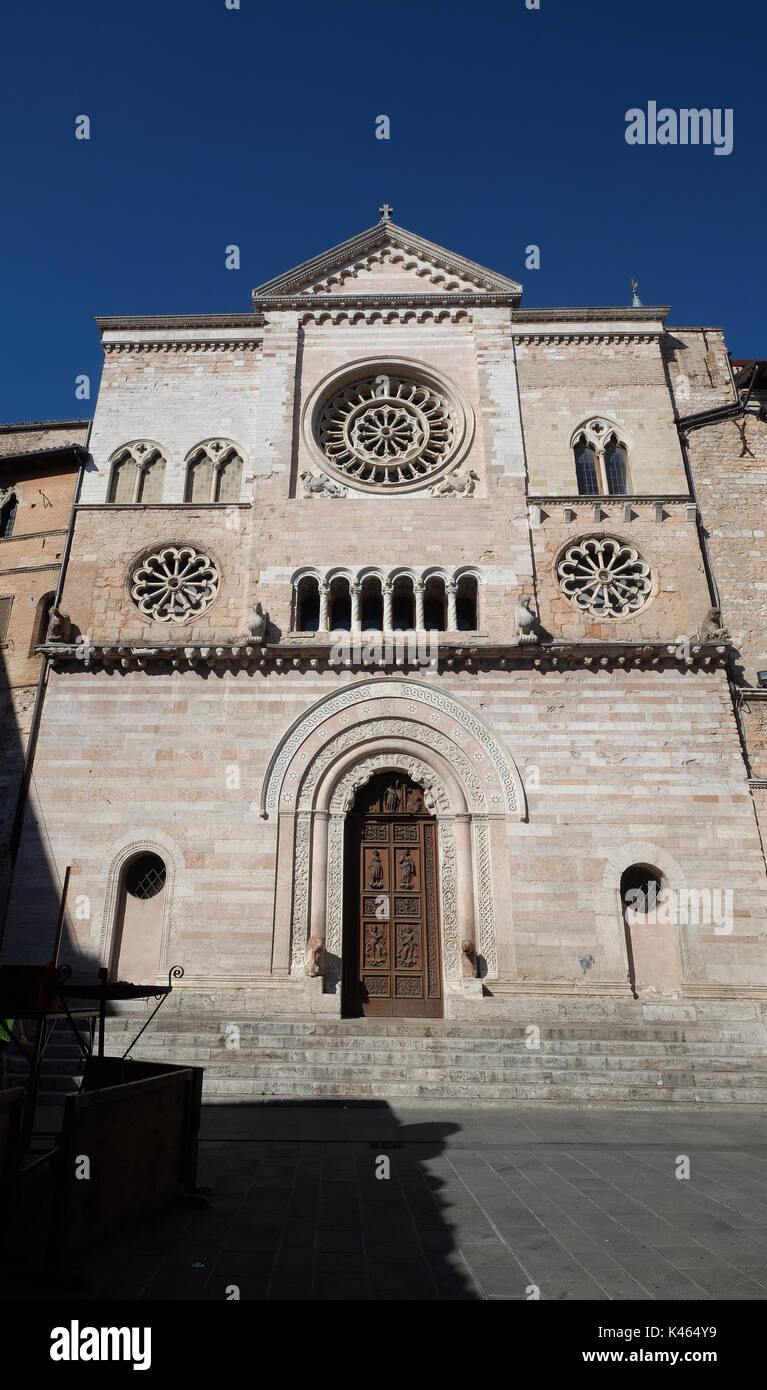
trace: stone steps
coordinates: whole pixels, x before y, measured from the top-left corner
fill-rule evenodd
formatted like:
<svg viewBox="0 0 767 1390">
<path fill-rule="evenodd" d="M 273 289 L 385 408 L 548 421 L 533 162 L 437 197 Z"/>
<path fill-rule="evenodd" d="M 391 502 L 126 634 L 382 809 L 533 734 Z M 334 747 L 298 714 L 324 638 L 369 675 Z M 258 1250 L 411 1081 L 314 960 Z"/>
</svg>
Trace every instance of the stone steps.
<svg viewBox="0 0 767 1390">
<path fill-rule="evenodd" d="M 131 1055 L 139 1059 L 203 1066 L 205 1070 L 205 1100 L 215 1103 L 254 1101 L 260 1098 L 457 1100 L 478 1105 L 500 1101 L 567 1103 L 767 1103 L 767 1045 L 758 1042 L 697 1037 L 693 1026 L 676 1022 L 644 1024 L 637 1016 L 632 1025 L 576 1020 L 540 1026 L 539 1048 L 530 1049 L 527 1026 L 517 1021 L 424 1020 L 250 1019 L 239 1022 L 239 1048 L 226 1048 L 227 1020 L 211 1013 L 198 1016 L 166 1015 L 144 1034 Z M 58 1029 L 48 1047 L 40 1098 L 61 1098 L 76 1088 L 82 1067 L 76 1041 Z M 134 1011 L 111 1015 L 106 1026 L 108 1055 L 121 1056 L 142 1024 Z M 9 1079 L 21 1079 L 22 1062 L 9 1058 Z"/>
</svg>

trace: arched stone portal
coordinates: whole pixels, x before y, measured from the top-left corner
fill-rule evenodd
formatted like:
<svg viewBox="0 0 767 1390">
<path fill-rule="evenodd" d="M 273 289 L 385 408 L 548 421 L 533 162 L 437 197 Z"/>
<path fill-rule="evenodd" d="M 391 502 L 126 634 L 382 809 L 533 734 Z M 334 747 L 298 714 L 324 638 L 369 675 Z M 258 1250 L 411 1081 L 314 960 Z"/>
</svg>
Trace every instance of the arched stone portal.
<svg viewBox="0 0 767 1390">
<path fill-rule="evenodd" d="M 442 960 L 437 877 L 437 823 L 428 789 L 419 787 L 411 777 L 399 770 L 383 770 L 375 773 L 346 800 L 350 803 L 344 826 L 344 914 L 342 944 L 342 1014 L 347 1017 L 436 1018 L 443 1016 Z"/>
<path fill-rule="evenodd" d="M 492 977 L 498 972 L 495 901 L 510 902 L 506 826 L 509 819 L 525 819 L 524 791 L 516 766 L 484 720 L 455 697 L 418 682 L 383 678 L 351 685 L 315 704 L 287 731 L 272 758 L 262 789 L 262 816 L 278 821 L 273 973 L 304 974 L 307 940 L 316 935 L 326 944 L 325 990 L 334 993 L 340 987 L 343 909 L 344 822 L 357 789 L 382 768 L 399 769 L 422 788 L 438 824 L 438 886 L 442 936 L 442 970 L 446 991 L 462 991 L 461 942 L 467 938 L 476 944 L 480 974 Z"/>
</svg>

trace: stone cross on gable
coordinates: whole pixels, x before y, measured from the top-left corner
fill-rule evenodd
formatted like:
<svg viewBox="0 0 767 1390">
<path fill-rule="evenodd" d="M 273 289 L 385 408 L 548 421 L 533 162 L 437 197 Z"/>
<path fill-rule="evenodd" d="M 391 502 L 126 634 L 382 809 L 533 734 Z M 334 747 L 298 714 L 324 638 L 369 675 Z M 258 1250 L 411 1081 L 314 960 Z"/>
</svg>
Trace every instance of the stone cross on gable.
<svg viewBox="0 0 767 1390">
<path fill-rule="evenodd" d="M 386 223 L 390 221 L 393 213 L 393 208 L 388 203 L 384 203 L 378 210 L 381 215 L 381 222 Z"/>
</svg>

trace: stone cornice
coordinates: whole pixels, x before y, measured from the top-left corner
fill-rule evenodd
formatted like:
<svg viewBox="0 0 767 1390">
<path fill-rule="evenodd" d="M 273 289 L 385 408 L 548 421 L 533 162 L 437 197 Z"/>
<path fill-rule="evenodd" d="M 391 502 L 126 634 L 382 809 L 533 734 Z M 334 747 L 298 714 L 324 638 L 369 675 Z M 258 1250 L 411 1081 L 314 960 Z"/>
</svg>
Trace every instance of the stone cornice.
<svg viewBox="0 0 767 1390">
<path fill-rule="evenodd" d="M 96 317 L 95 322 L 101 332 L 141 329 L 146 330 L 166 330 L 258 327 L 263 325 L 263 320 L 252 312 L 244 313 L 173 316 L 169 315 L 155 316 Z"/>
<path fill-rule="evenodd" d="M 602 505 L 621 505 L 628 503 L 635 505 L 652 505 L 658 502 L 687 505 L 695 503 L 695 499 L 689 494 L 659 493 L 650 494 L 542 494 L 532 493 L 528 495 L 528 504 L 533 505 L 549 505 L 592 506 L 598 503 Z"/>
<path fill-rule="evenodd" d="M 105 355 L 117 352 L 151 352 L 158 353 L 181 352 L 250 351 L 262 348 L 262 336 L 249 338 L 217 338 L 155 339 L 146 337 L 114 340 L 104 339 L 102 344 Z"/>
<path fill-rule="evenodd" d="M 134 511 L 214 511 L 219 510 L 228 511 L 234 508 L 249 509 L 253 506 L 252 502 L 245 501 L 219 502 L 179 502 L 142 503 L 79 502 L 75 504 L 76 510 L 113 511 L 123 512 Z"/>
<path fill-rule="evenodd" d="M 343 672 L 352 669 L 373 674 L 425 668 L 415 650 L 404 644 L 402 660 L 388 659 L 373 663 L 362 659 L 361 651 L 377 643 L 375 638 L 364 641 L 349 643 L 349 657 L 343 661 L 330 660 L 330 652 L 338 643 L 329 636 L 319 642 L 316 636 L 260 646 L 244 639 L 239 643 L 156 643 L 116 641 L 109 643 L 45 643 L 35 649 L 58 665 L 100 666 L 109 669 L 142 669 L 148 666 L 169 666 L 175 670 L 223 666 L 258 669 L 278 673 L 294 670 Z M 569 642 L 500 644 L 447 638 L 439 642 L 438 667 L 440 671 L 459 669 L 497 669 L 513 671 L 523 665 L 544 672 L 576 668 L 599 669 L 715 668 L 726 664 L 729 642 L 692 642 L 684 658 L 678 657 L 679 646 L 674 640 L 653 642 Z"/>
<path fill-rule="evenodd" d="M 81 419 L 59 419 L 0 423 L 0 434 L 37 429 L 48 431 L 55 429 L 87 428 L 90 423 L 90 419 L 85 418 Z"/>
<path fill-rule="evenodd" d="M 639 307 L 617 306 L 587 306 L 581 307 L 517 309 L 512 316 L 512 324 L 515 331 L 523 332 L 527 324 L 554 324 L 576 322 L 616 322 L 636 324 L 651 322 L 664 323 L 669 311 L 669 306 L 645 306 Z"/>
<path fill-rule="evenodd" d="M 61 559 L 50 563 L 38 565 L 18 566 L 7 569 L 0 569 L 0 576 L 12 576 L 24 573 L 31 573 L 45 571 L 57 571 L 61 569 Z"/>
<path fill-rule="evenodd" d="M 21 542 L 32 539 L 42 538 L 50 536 L 67 534 L 67 527 L 62 528 L 54 528 L 5 537 L 0 540 L 0 547 L 10 544 Z M 3 550 L 0 548 L 0 555 Z"/>
<path fill-rule="evenodd" d="M 468 307 L 513 308 L 517 298 L 512 294 L 496 291 L 431 293 L 415 291 L 408 294 L 386 294 L 276 295 L 254 299 L 254 307 L 263 311 L 268 322 L 269 311 L 299 311 L 303 313 L 323 311 L 365 311 L 406 310 L 419 312 L 424 309 L 459 309 Z"/>
</svg>

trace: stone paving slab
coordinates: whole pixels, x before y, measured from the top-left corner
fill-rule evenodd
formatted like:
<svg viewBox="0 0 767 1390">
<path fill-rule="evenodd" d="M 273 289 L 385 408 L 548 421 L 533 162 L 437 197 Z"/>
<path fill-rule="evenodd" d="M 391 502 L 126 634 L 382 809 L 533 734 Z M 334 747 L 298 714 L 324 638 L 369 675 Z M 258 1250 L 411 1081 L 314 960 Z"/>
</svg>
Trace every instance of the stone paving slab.
<svg viewBox="0 0 767 1390">
<path fill-rule="evenodd" d="M 675 1108 L 626 1111 L 500 1106 L 484 1109 L 406 1104 L 280 1102 L 205 1108 L 201 1132 L 199 1182 L 211 1187 L 209 1209 L 176 1208 L 136 1225 L 82 1260 L 78 1270 L 94 1298 L 225 1300 L 236 1285 L 242 1300 L 524 1300 L 536 1292 L 547 1300 L 767 1299 L 767 1113 L 763 1107 L 705 1111 Z M 390 1163 L 389 1178 L 376 1177 L 383 1157 Z M 675 1176 L 684 1157 L 689 1160 L 689 1178 Z"/>
</svg>

